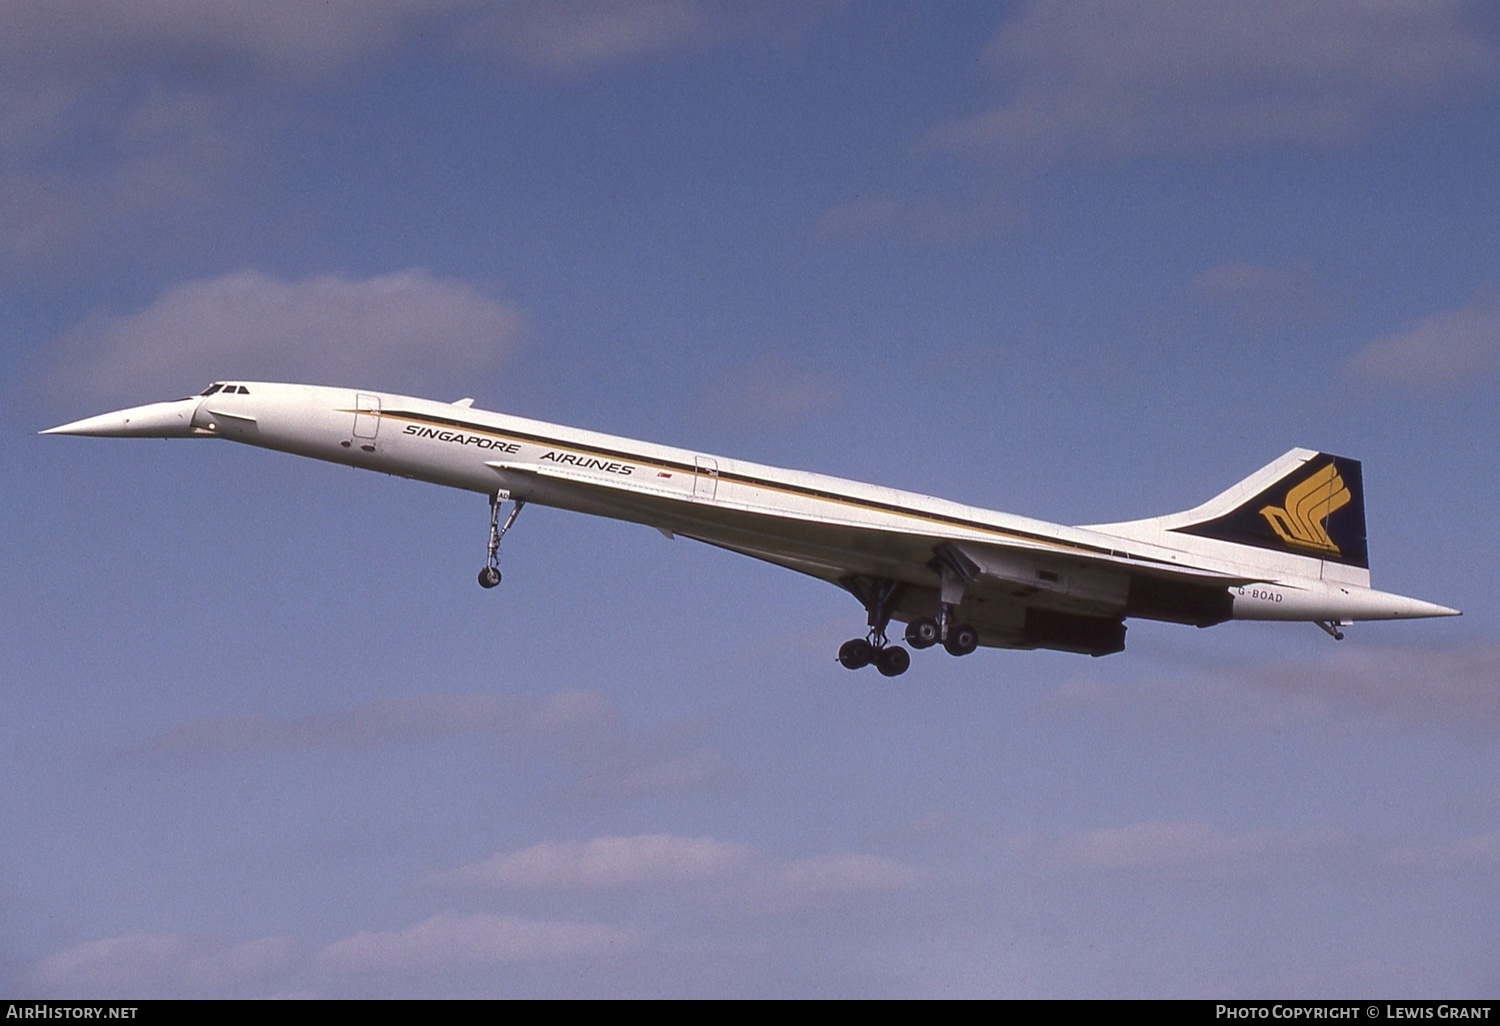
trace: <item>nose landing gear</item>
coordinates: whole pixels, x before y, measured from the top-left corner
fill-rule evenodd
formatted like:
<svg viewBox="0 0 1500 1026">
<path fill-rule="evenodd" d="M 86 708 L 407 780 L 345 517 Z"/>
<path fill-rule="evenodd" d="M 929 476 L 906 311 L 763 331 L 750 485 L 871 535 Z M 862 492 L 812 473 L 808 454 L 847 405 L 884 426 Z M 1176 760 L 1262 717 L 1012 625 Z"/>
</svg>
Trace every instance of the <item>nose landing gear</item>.
<svg viewBox="0 0 1500 1026">
<path fill-rule="evenodd" d="M 498 492 L 490 496 L 490 512 L 489 535 L 486 564 L 480 570 L 477 577 L 479 585 L 486 589 L 492 589 L 501 583 L 502 576 L 499 567 L 500 546 L 504 535 L 514 523 L 526 500 L 517 498 L 503 525 L 500 524 L 499 515 L 501 507 L 510 497 L 508 492 Z"/>
</svg>

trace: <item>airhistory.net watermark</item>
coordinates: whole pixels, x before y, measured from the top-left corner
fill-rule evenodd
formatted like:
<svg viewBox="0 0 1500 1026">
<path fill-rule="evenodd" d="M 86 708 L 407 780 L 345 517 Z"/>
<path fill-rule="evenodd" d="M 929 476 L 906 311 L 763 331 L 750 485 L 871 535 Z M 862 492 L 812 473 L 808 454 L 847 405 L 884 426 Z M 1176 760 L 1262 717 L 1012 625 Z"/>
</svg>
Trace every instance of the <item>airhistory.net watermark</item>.
<svg viewBox="0 0 1500 1026">
<path fill-rule="evenodd" d="M 5 1019 L 134 1019 L 139 1006 L 111 1005 L 82 1005 L 39 1002 L 7 1004 Z"/>
</svg>

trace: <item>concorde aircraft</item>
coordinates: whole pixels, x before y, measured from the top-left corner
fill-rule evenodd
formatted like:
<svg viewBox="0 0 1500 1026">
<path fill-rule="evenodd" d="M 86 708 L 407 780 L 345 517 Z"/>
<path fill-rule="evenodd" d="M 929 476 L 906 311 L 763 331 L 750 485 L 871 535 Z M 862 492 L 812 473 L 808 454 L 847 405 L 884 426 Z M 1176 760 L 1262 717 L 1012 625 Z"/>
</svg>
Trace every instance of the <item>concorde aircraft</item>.
<svg viewBox="0 0 1500 1026">
<path fill-rule="evenodd" d="M 468 398 L 446 403 L 370 391 L 292 384 L 222 380 L 196 396 L 108 413 L 52 428 L 41 433 L 114 437 L 220 438 L 481 493 L 490 505 L 487 560 L 477 576 L 486 589 L 500 584 L 500 541 L 527 502 L 650 525 L 666 535 L 695 539 L 820 578 L 850 591 L 867 612 L 868 633 L 843 644 L 837 660 L 850 670 L 872 665 L 888 677 L 906 672 L 911 656 L 886 634 L 892 620 L 905 623 L 904 640 L 915 650 L 939 645 L 957 657 L 978 648 L 1051 649 L 1097 656 L 1123 651 L 1127 617 L 1206 627 L 1233 619 L 1312 622 L 1336 639 L 1351 622 L 1459 615 L 1455 609 L 1370 588 L 1360 462 L 1344 457 L 1295 448 L 1215 497 L 1190 510 L 1142 520 L 1073 528 L 869 484 L 767 466 L 478 410 Z"/>
</svg>

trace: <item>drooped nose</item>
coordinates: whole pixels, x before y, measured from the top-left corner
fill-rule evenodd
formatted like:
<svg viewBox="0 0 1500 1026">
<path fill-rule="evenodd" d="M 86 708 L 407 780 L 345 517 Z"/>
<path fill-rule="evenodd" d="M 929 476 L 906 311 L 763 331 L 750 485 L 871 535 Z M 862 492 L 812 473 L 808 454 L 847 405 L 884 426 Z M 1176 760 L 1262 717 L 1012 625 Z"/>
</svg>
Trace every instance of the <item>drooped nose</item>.
<svg viewBox="0 0 1500 1026">
<path fill-rule="evenodd" d="M 195 397 L 155 403 L 94 416 L 44 430 L 39 434 L 60 434 L 105 437 L 189 437 L 195 434 L 191 421 L 201 397 Z"/>
</svg>

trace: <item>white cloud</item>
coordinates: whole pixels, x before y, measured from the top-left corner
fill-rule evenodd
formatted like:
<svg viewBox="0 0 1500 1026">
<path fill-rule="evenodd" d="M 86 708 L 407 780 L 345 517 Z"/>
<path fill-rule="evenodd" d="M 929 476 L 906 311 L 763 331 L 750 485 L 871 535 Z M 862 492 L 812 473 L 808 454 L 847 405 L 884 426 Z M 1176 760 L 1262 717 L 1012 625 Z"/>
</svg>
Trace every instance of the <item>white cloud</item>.
<svg viewBox="0 0 1500 1026">
<path fill-rule="evenodd" d="M 658 834 L 545 843 L 421 877 L 422 886 L 456 895 L 523 895 L 531 904 L 570 904 L 581 898 L 592 908 L 622 895 L 631 914 L 623 921 L 444 910 L 403 928 L 358 930 L 314 950 L 283 936 L 237 944 L 173 933 L 129 936 L 89 942 L 46 957 L 20 978 L 37 992 L 67 996 L 246 997 L 306 990 L 311 980 L 326 985 L 357 975 L 407 973 L 438 980 L 515 966 L 527 972 L 582 966 L 661 956 L 658 929 L 690 930 L 694 951 L 711 966 L 726 949 L 753 962 L 766 954 L 758 940 L 748 945 L 701 929 L 707 921 L 742 925 L 768 915 L 885 910 L 893 896 L 925 886 L 928 874 L 891 859 L 852 852 L 781 861 L 740 843 Z"/>
<path fill-rule="evenodd" d="M 1352 841 L 1342 835 L 1327 831 L 1252 830 L 1232 834 L 1201 822 L 1147 822 L 1061 835 L 1030 834 L 1013 840 L 1012 849 L 1034 864 L 1049 871 L 1115 872 L 1154 879 L 1215 881 L 1240 880 L 1322 867 L 1332 858 L 1352 850 Z"/>
<path fill-rule="evenodd" d="M 544 842 L 513 853 L 499 853 L 477 863 L 426 875 L 422 883 L 439 888 L 492 890 L 554 888 L 594 890 L 658 885 L 713 878 L 741 872 L 757 859 L 750 848 L 709 838 L 686 838 L 669 835 L 646 835 L 630 837 L 602 837 L 587 841 Z"/>
<path fill-rule="evenodd" d="M 1250 263 L 1228 263 L 1211 267 L 1198 275 L 1186 286 L 1189 297 L 1205 309 L 1220 312 L 1239 325 L 1254 329 L 1315 320 L 1324 312 L 1325 302 L 1306 272 L 1297 268 L 1275 267 Z"/>
<path fill-rule="evenodd" d="M 50 0 L 46 3 L 14 3 L 0 6 L 0 60 L 7 76 L 52 77 L 109 73 L 128 63 L 171 55 L 198 55 L 201 61 L 221 64 L 238 56 L 296 75 L 322 71 L 400 40 L 404 29 L 417 18 L 468 4 L 470 0 L 321 0 L 315 3 L 288 3 L 283 0 L 222 0 L 213 4 L 189 0 Z"/>
<path fill-rule="evenodd" d="M 1482 288 L 1466 306 L 1434 314 L 1404 330 L 1379 337 L 1351 357 L 1345 369 L 1354 376 L 1382 386 L 1409 388 L 1461 387 L 1482 382 L 1500 369 L 1500 288 Z"/>
<path fill-rule="evenodd" d="M 576 785 L 576 792 L 587 797 L 621 798 L 666 794 L 683 794 L 711 789 L 724 782 L 730 771 L 723 754 L 716 749 L 699 747 L 677 753 L 678 742 L 670 738 L 644 737 L 618 751 L 593 747 L 588 768 Z"/>
<path fill-rule="evenodd" d="M 714 16 L 714 10 L 696 0 L 567 0 L 553 4 L 507 4 L 479 24 L 481 32 L 471 45 L 487 45 L 506 50 L 528 63 L 556 68 L 573 69 L 621 61 L 647 54 L 713 43 L 725 28 Z"/>
<path fill-rule="evenodd" d="M 226 172 L 245 157 L 244 130 L 212 92 L 179 86 L 173 89 L 121 86 L 92 97 L 83 106 L 62 87 L 40 86 L 25 95 L 8 94 L 0 81 L 0 270 L 32 272 L 74 268 L 78 256 L 125 245 L 124 238 L 132 238 L 131 255 L 141 256 L 142 239 L 176 238 L 184 234 L 185 220 L 224 200 Z M 88 158 L 80 161 L 75 149 L 86 145 Z"/>
<path fill-rule="evenodd" d="M 1482 741 L 1500 737 L 1500 649 L 1483 644 L 1449 650 L 1350 648 L 1315 662 L 1278 662 L 1232 667 L 1195 676 L 1161 677 L 1131 682 L 1077 678 L 1064 684 L 1037 708 L 1045 712 L 1127 715 L 1153 727 L 1168 724 L 1234 730 L 1284 730 L 1312 726 L 1334 733 L 1440 731 Z"/>
<path fill-rule="evenodd" d="M 1391 868 L 1414 870 L 1424 874 L 1500 870 L 1500 830 L 1447 841 L 1398 846 L 1386 853 L 1384 861 Z"/>
<path fill-rule="evenodd" d="M 539 696 L 428 693 L 378 700 L 354 707 L 293 718 L 274 718 L 261 714 L 195 720 L 176 726 L 131 748 L 127 754 L 195 759 L 215 759 L 285 752 L 329 751 L 362 752 L 447 738 L 484 736 L 510 738 L 522 755 L 558 760 L 571 778 L 558 786 L 560 798 L 617 800 L 701 791 L 719 786 L 731 772 L 719 750 L 700 745 L 704 725 L 696 722 L 637 729 L 624 724 L 615 705 L 599 693 L 575 691 Z"/>
<path fill-rule="evenodd" d="M 754 915 L 782 913 L 857 903 L 869 895 L 907 891 L 924 886 L 928 877 L 923 871 L 886 857 L 844 852 L 782 862 L 746 845 L 712 839 L 660 834 L 542 843 L 514 852 L 502 852 L 475 863 L 425 875 L 422 884 L 441 889 L 502 892 L 539 891 L 562 894 L 669 890 L 675 898 L 710 909 Z"/>
<path fill-rule="evenodd" d="M 56 244 L 76 242 L 75 225 L 33 217 L 14 195 L 43 180 L 70 204 L 82 204 L 81 222 L 97 229 L 128 214 L 149 195 L 154 208 L 180 207 L 184 199 L 168 183 L 144 174 L 137 164 L 165 164 L 197 190 L 209 188 L 224 168 L 226 140 L 236 134 L 221 103 L 238 86 L 266 75 L 306 81 L 399 42 L 414 19 L 471 2 L 467 0 L 323 0 L 317 3 L 288 3 L 283 0 L 134 0 L 51 0 L 0 5 L 0 170 L 7 186 L 0 196 L 0 227 L 19 226 Z M 87 142 L 91 172 L 73 173 L 76 155 L 58 160 L 51 149 L 70 140 Z M 157 118 L 154 140 L 141 138 L 142 119 L 171 107 L 171 119 Z M 148 194 L 130 183 L 143 177 L 154 180 L 159 190 Z M 22 248 L 6 240 L 7 248 L 32 257 L 40 247 Z M 162 139 L 167 133 L 181 139 L 176 146 Z M 184 103 L 201 108 L 190 116 Z"/>
<path fill-rule="evenodd" d="M 484 913 L 466 914 L 444 911 L 403 929 L 356 932 L 309 953 L 289 937 L 270 937 L 239 944 L 173 933 L 135 935 L 88 942 L 44 958 L 23 977 L 25 987 L 40 994 L 64 997 L 115 997 L 186 998 L 262 997 L 302 990 L 304 980 L 372 973 L 419 973 L 429 977 L 453 976 L 478 970 L 617 957 L 641 948 L 650 938 L 637 928 L 568 920 L 539 920 Z"/>
<path fill-rule="evenodd" d="M 839 402 L 840 390 L 833 379 L 780 356 L 772 355 L 734 368 L 707 389 L 699 405 L 703 415 L 721 422 L 769 427 L 782 427 L 801 422 Z"/>
<path fill-rule="evenodd" d="M 837 854 L 812 857 L 787 863 L 779 875 L 790 896 L 800 895 L 815 899 L 847 895 L 869 894 L 907 890 L 926 884 L 927 875 L 922 871 L 890 858 L 863 854 Z"/>
<path fill-rule="evenodd" d="M 480 0 L 133 0 L 50 0 L 0 4 L 0 271 L 26 275 L 79 273 L 79 256 L 139 257 L 142 246 L 194 235 L 205 217 L 234 201 L 236 176 L 245 175 L 263 147 L 252 141 L 298 92 L 365 69 L 414 41 L 478 55 L 481 61 L 581 72 L 749 39 L 796 39 L 833 5 L 790 1 L 730 6 L 705 0 L 559 0 L 545 3 Z M 156 119 L 157 139 L 144 140 L 137 129 L 160 107 L 179 107 L 175 120 Z M 194 117 L 184 117 L 187 104 L 201 108 Z"/>
<path fill-rule="evenodd" d="M 408 39 L 431 33 L 460 49 L 502 51 L 528 64 L 570 69 L 596 67 L 664 53 L 703 48 L 740 38 L 796 39 L 829 11 L 842 6 L 840 0 L 762 0 L 754 4 L 729 4 L 703 0 L 367 0 L 219 0 L 213 4 L 193 0 L 51 0 L 0 5 L 0 82 L 96 81 L 126 68 L 165 62 L 181 75 L 220 76 L 239 67 L 299 79 L 333 72 L 357 60 L 395 48 Z"/>
<path fill-rule="evenodd" d="M 704 49 L 736 39 L 794 40 L 839 4 L 821 0 L 762 0 L 754 4 L 729 4 L 707 0 L 556 0 L 547 3 L 509 2 L 498 4 L 465 24 L 459 37 L 464 48 L 501 52 L 528 65 L 569 72 L 584 71 L 648 57 Z"/>
<path fill-rule="evenodd" d="M 764 0 L 755 4 L 726 4 L 703 0 L 391 0 L 219 0 L 213 4 L 193 0 L 52 0 L 0 4 L 0 144 L 49 139 L 76 121 L 85 102 L 119 90 L 120 83 L 139 75 L 163 88 L 221 89 L 268 76 L 304 83 L 397 48 L 411 39 L 432 36 L 459 50 L 501 53 L 527 65 L 583 70 L 749 38 L 794 40 L 841 4 L 835 0 Z"/>
<path fill-rule="evenodd" d="M 891 197 L 863 197 L 828 208 L 820 215 L 816 229 L 817 238 L 826 241 L 858 240 L 868 238 L 890 237 L 926 243 L 963 243 L 994 237 L 1016 228 L 1025 218 L 1023 207 L 1003 196 L 995 194 L 968 201 L 956 201 L 933 197 L 902 201 Z"/>
<path fill-rule="evenodd" d="M 206 381 L 227 377 L 354 385 L 392 389 L 458 387 L 491 370 L 518 345 L 524 318 L 515 308 L 490 298 L 470 283 L 438 280 L 425 271 L 413 269 L 358 280 L 332 274 L 288 282 L 252 269 L 172 287 L 142 312 L 118 317 L 98 317 L 80 326 L 63 342 L 57 375 L 69 391 L 115 397 L 194 389 Z"/>
<path fill-rule="evenodd" d="M 295 959 L 295 943 L 288 937 L 269 937 L 239 944 L 228 944 L 205 938 L 169 933 L 135 935 L 91 941 L 51 955 L 35 965 L 27 981 L 41 993 L 70 997 L 178 997 L 223 996 L 267 981 L 289 969 Z"/>
<path fill-rule="evenodd" d="M 532 920 L 485 913 L 463 915 L 444 911 L 406 929 L 386 931 L 363 931 L 329 944 L 315 956 L 315 965 L 323 972 L 334 974 L 413 972 L 445 974 L 522 963 L 623 955 L 647 942 L 647 936 L 636 929 L 589 922 Z"/>
<path fill-rule="evenodd" d="M 1472 27 L 1461 0 L 1412 3 L 1407 0 L 1082 0 L 1070 4 L 1030 3 L 992 38 L 985 57 L 989 70 L 1005 83 L 1005 100 L 993 109 L 941 125 L 928 136 L 932 145 L 957 151 L 994 154 L 1029 163 L 1046 163 L 1067 157 L 1114 158 L 1153 152 L 1195 152 L 1289 140 L 1321 146 L 1359 138 L 1391 110 L 1414 107 L 1469 88 L 1490 88 L 1500 75 L 1500 49 Z"/>
</svg>

